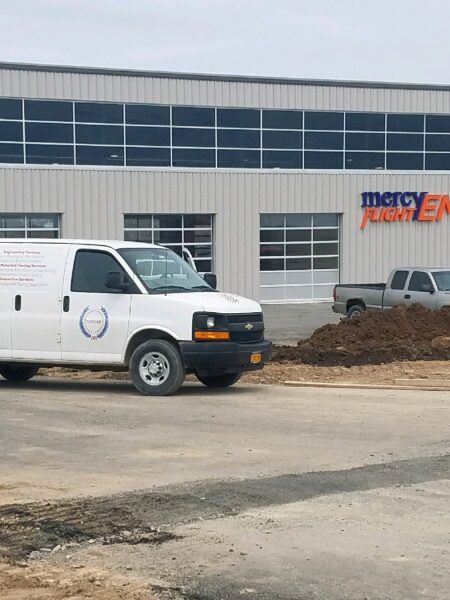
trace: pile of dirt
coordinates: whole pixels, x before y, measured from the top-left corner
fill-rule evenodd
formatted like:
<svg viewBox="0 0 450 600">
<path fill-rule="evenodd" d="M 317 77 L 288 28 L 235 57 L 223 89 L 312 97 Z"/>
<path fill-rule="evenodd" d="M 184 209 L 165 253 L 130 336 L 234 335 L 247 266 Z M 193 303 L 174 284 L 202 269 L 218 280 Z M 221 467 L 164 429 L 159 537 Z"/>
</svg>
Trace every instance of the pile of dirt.
<svg viewBox="0 0 450 600">
<path fill-rule="evenodd" d="M 385 311 L 368 311 L 359 317 L 351 320 L 345 318 L 337 324 L 329 324 L 317 329 L 310 338 L 299 342 L 296 347 L 283 346 L 275 348 L 273 360 L 282 363 L 301 363 L 319 365 L 341 365 L 345 366 L 386 363 L 401 360 L 450 360 L 450 338 L 450 318 L 450 306 L 436 311 L 426 309 L 418 304 L 407 307 L 401 306 Z"/>
</svg>

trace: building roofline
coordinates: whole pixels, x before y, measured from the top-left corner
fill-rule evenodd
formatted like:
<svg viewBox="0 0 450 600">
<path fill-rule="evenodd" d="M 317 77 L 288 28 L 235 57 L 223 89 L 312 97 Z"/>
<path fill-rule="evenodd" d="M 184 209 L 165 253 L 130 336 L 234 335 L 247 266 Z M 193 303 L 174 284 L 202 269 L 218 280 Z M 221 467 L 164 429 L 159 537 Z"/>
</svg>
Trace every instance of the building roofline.
<svg viewBox="0 0 450 600">
<path fill-rule="evenodd" d="M 133 77 L 209 81 L 217 81 L 266 84 L 319 86 L 334 87 L 367 88 L 396 89 L 436 91 L 450 91 L 450 85 L 444 84 L 428 84 L 393 82 L 314 79 L 275 77 L 249 76 L 222 74 L 191 73 L 141 70 L 113 68 L 57 65 L 8 62 L 0 62 L 0 69 L 7 70 L 65 73 Z"/>
</svg>

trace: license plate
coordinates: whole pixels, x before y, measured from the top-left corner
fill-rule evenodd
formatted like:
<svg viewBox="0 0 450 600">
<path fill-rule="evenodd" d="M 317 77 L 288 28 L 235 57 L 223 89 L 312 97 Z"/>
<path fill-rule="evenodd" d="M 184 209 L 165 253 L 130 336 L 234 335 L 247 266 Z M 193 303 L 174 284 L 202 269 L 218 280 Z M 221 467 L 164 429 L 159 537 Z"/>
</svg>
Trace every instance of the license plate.
<svg viewBox="0 0 450 600">
<path fill-rule="evenodd" d="M 253 364 L 258 364 L 262 361 L 262 357 L 261 353 L 252 353 L 250 357 L 250 363 Z"/>
</svg>

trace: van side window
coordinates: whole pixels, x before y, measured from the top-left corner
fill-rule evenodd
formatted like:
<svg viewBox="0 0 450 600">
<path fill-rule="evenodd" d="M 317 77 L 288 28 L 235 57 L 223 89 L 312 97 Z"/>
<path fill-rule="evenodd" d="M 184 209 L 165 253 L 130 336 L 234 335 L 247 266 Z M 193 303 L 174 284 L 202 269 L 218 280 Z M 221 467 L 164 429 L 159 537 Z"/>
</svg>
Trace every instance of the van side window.
<svg viewBox="0 0 450 600">
<path fill-rule="evenodd" d="M 123 269 L 113 256 L 106 252 L 85 250 L 79 250 L 76 254 L 72 276 L 71 291 L 75 292 L 94 293 L 120 293 L 106 287 L 105 283 L 108 273 L 112 271 L 124 273 Z"/>
<path fill-rule="evenodd" d="M 391 285 L 391 289 L 398 290 L 403 290 L 405 286 L 407 278 L 408 278 L 408 271 L 396 271 L 392 279 Z"/>
<path fill-rule="evenodd" d="M 408 290 L 413 291 L 417 291 L 422 292 L 422 286 L 425 285 L 432 286 L 431 281 L 429 276 L 426 272 L 414 271 L 412 275 L 409 283 Z"/>
</svg>

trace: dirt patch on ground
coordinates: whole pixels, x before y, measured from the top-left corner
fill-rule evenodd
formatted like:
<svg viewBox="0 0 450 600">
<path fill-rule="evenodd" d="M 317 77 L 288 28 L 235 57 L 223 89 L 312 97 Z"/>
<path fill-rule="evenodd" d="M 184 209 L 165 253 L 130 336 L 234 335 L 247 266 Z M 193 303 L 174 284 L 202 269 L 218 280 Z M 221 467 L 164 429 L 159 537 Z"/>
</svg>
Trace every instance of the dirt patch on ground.
<svg viewBox="0 0 450 600">
<path fill-rule="evenodd" d="M 380 364 L 403 360 L 423 360 L 450 359 L 450 344 L 434 347 L 431 342 L 439 337 L 444 338 L 450 336 L 450 306 L 436 311 L 426 309 L 418 304 L 407 307 L 399 306 L 387 311 L 368 311 L 360 317 L 351 320 L 345 319 L 337 324 L 329 324 L 317 329 L 309 339 L 301 341 L 294 347 L 284 346 L 275 348 L 273 360 L 279 363 L 299 363 L 317 365 L 347 365 Z"/>
<path fill-rule="evenodd" d="M 150 600 L 155 598 L 144 583 L 134 581 L 129 578 L 120 577 L 75 565 L 70 565 L 66 567 L 58 566 L 52 566 L 47 563 L 41 563 L 19 566 L 0 563 L 0 600 L 84 600 L 88 598 L 92 600 Z"/>
<path fill-rule="evenodd" d="M 422 379 L 447 381 L 450 386 L 450 365 L 448 361 L 403 361 L 384 364 L 370 365 L 359 365 L 350 367 L 340 366 L 322 366 L 302 364 L 282 363 L 270 363 L 261 371 L 245 374 L 241 380 L 246 383 L 278 385 L 287 381 L 306 381 L 330 383 L 351 383 L 385 385 L 395 385 L 401 379 Z"/>
</svg>

